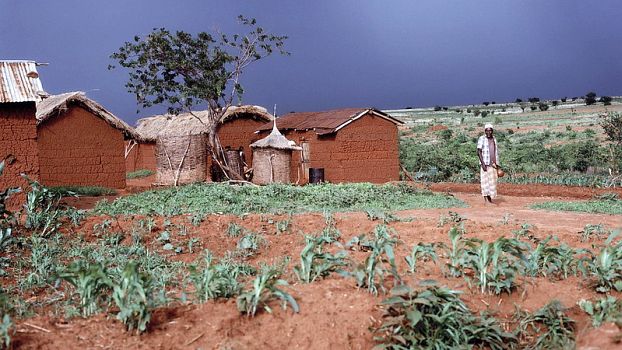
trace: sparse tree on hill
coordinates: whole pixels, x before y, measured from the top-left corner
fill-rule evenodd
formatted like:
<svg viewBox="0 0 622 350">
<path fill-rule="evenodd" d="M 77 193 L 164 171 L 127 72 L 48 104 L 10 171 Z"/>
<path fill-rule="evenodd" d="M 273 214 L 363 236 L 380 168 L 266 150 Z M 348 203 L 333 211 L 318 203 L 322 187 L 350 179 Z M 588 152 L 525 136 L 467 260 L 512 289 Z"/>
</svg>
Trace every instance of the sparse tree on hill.
<svg viewBox="0 0 622 350">
<path fill-rule="evenodd" d="M 126 42 L 110 57 L 129 70 L 129 80 L 125 85 L 129 92 L 135 94 L 139 107 L 146 108 L 156 105 L 165 105 L 170 114 L 176 115 L 183 111 L 193 115 L 192 108 L 201 105 L 207 105 L 209 116 L 205 124 L 206 131 L 213 160 L 221 167 L 230 178 L 241 179 L 240 176 L 226 166 L 223 160 L 223 153 L 216 132 L 227 110 L 237 99 L 239 103 L 244 92 L 240 79 L 243 72 L 251 64 L 270 55 L 275 51 L 285 55 L 289 54 L 284 48 L 284 43 L 287 37 L 268 33 L 258 26 L 255 20 L 239 16 L 238 20 L 247 30 L 243 33 L 230 36 L 225 34 L 201 32 L 195 35 L 181 31 L 171 32 L 165 28 L 155 29 L 145 37 L 135 36 L 132 41 Z M 115 69 L 115 65 L 110 65 L 108 69 Z"/>
<path fill-rule="evenodd" d="M 599 100 L 599 102 L 602 102 L 605 106 L 610 105 L 611 105 L 612 99 L 612 97 L 608 96 L 602 96 Z"/>
<path fill-rule="evenodd" d="M 551 101 L 551 103 L 553 107 L 557 107 L 559 105 L 559 101 L 558 100 L 555 100 Z"/>
<path fill-rule="evenodd" d="M 596 96 L 597 96 L 595 92 L 588 92 L 585 96 L 585 101 L 586 105 L 592 105 L 596 103 Z"/>
<path fill-rule="evenodd" d="M 564 103 L 567 101 L 567 97 L 563 97 L 562 99 L 561 97 L 561 102 Z"/>
<path fill-rule="evenodd" d="M 536 97 L 530 97 L 529 99 L 528 97 L 528 102 L 532 103 L 536 103 L 540 102 L 540 98 Z"/>
<path fill-rule="evenodd" d="M 527 106 L 527 103 L 523 102 L 521 102 L 520 101 L 519 106 L 522 110 L 522 112 L 524 112 Z"/>
<path fill-rule="evenodd" d="M 484 107 L 485 106 L 487 106 L 491 103 L 487 101 L 483 102 Z"/>
<path fill-rule="evenodd" d="M 538 107 L 541 111 L 545 111 L 549 109 L 549 105 L 548 104 L 544 102 L 540 102 L 538 105 Z"/>
<path fill-rule="evenodd" d="M 524 101 L 520 98 L 516 98 L 515 102 L 517 103 L 521 103 Z"/>
</svg>

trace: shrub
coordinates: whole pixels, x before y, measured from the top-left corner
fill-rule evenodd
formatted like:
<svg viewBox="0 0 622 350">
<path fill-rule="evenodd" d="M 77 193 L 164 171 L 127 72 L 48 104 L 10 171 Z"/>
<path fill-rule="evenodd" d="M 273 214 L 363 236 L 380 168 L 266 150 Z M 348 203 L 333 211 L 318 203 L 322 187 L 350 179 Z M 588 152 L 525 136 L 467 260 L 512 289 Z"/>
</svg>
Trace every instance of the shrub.
<svg viewBox="0 0 622 350">
<path fill-rule="evenodd" d="M 74 261 L 59 273 L 59 277 L 74 286 L 76 292 L 79 296 L 80 300 L 80 307 L 82 311 L 82 316 L 87 317 L 94 314 L 99 311 L 99 304 L 106 298 L 107 292 L 112 288 L 112 282 L 106 269 L 101 263 L 89 263 L 83 260 Z"/>
<path fill-rule="evenodd" d="M 585 101 L 586 105 L 592 105 L 596 103 L 596 96 L 597 96 L 595 92 L 591 91 L 592 92 L 588 92 L 585 96 Z"/>
<path fill-rule="evenodd" d="M 383 320 L 381 325 L 372 329 L 375 335 L 374 339 L 382 344 L 378 348 L 391 349 L 433 349 L 486 348 L 496 350 L 511 348 L 517 343 L 517 338 L 512 334 L 504 331 L 500 322 L 484 313 L 477 315 L 471 311 L 458 296 L 460 292 L 437 286 L 428 286 L 417 292 L 406 286 L 398 286 L 391 291 L 391 297 L 382 302 L 386 310 L 382 316 Z"/>
<path fill-rule="evenodd" d="M 285 310 L 287 304 L 291 305 L 294 312 L 299 312 L 299 308 L 295 299 L 287 292 L 279 288 L 281 286 L 287 286 L 288 284 L 285 280 L 280 279 L 281 269 L 270 266 L 264 266 L 259 274 L 252 283 L 252 288 L 241 293 L 237 298 L 237 306 L 239 311 L 249 316 L 254 316 L 259 308 L 263 308 L 266 312 L 271 313 L 272 309 L 268 304 L 275 299 L 280 299 L 282 302 L 282 306 Z"/>
<path fill-rule="evenodd" d="M 121 320 L 125 325 L 128 331 L 136 330 L 137 333 L 145 332 L 151 319 L 151 311 L 154 306 L 154 301 L 153 297 L 154 291 L 154 286 L 152 277 L 145 273 L 139 272 L 137 263 L 131 260 L 124 268 L 118 280 L 113 282 L 113 289 L 112 298 L 119 310 L 117 314 L 117 319 Z"/>
</svg>

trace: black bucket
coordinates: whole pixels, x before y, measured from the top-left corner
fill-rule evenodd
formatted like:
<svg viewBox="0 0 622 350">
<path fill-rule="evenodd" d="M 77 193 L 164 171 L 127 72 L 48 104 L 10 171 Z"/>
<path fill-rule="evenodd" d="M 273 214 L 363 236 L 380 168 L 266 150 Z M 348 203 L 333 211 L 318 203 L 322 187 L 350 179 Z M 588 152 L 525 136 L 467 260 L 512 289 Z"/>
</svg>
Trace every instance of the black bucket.
<svg viewBox="0 0 622 350">
<path fill-rule="evenodd" d="M 314 184 L 323 183 L 324 181 L 324 168 L 309 168 L 309 182 L 310 184 Z"/>
</svg>

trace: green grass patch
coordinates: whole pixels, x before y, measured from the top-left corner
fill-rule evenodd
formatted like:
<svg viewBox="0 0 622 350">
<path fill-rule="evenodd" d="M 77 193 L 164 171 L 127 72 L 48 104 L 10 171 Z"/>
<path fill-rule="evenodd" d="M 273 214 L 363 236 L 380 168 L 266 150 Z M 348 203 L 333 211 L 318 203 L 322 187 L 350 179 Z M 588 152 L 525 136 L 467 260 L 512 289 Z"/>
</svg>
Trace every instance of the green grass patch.
<svg viewBox="0 0 622 350">
<path fill-rule="evenodd" d="M 461 207 L 466 207 L 465 203 L 451 196 L 436 194 L 430 191 L 417 189 L 405 184 L 396 184 L 375 185 L 367 183 L 347 184 L 328 184 L 300 186 L 277 184 L 265 186 L 235 186 L 213 183 L 215 184 L 194 184 L 181 187 L 149 191 L 117 199 L 113 202 L 101 201 L 95 208 L 95 213 L 112 215 L 125 214 L 143 214 L 176 215 L 188 213 L 226 213 L 239 214 L 252 212 L 267 213 L 326 211 L 363 211 L 371 209 L 392 210 Z"/>
<path fill-rule="evenodd" d="M 126 176 L 127 179 L 131 179 L 142 178 L 150 176 L 154 174 L 155 174 L 155 172 L 151 170 L 147 169 L 142 169 L 127 173 Z"/>
<path fill-rule="evenodd" d="M 593 213 L 618 215 L 622 214 L 622 199 L 594 199 L 596 200 L 582 201 L 576 201 L 568 202 L 558 201 L 546 202 L 532 205 L 531 208 L 558 211 L 567 211 Z"/>
<path fill-rule="evenodd" d="M 74 195 L 85 196 L 100 196 L 113 195 L 117 194 L 116 190 L 109 188 L 98 186 L 61 186 L 57 187 L 49 187 L 50 191 L 61 194 L 63 196 L 70 196 Z"/>
</svg>

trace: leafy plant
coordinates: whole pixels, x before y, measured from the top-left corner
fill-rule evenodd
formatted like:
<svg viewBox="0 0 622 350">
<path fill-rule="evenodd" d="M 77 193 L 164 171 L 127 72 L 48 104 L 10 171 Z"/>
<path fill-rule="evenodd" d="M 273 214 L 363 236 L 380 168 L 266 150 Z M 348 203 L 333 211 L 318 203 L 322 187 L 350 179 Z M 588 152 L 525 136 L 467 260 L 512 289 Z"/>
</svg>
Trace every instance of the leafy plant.
<svg viewBox="0 0 622 350">
<path fill-rule="evenodd" d="M 227 228 L 226 233 L 228 237 L 239 237 L 245 231 L 244 227 L 241 226 L 233 222 L 229 223 Z"/>
<path fill-rule="evenodd" d="M 112 298 L 119 310 L 117 314 L 117 319 L 121 320 L 126 326 L 129 332 L 135 329 L 138 334 L 146 331 L 147 326 L 151 319 L 151 315 L 153 290 L 153 278 L 145 273 L 139 272 L 137 263 L 131 260 L 124 268 L 118 280 L 113 282 L 113 289 Z"/>
<path fill-rule="evenodd" d="M 383 323 L 378 327 L 372 329 L 375 335 L 374 339 L 380 343 L 380 348 L 387 349 L 457 349 L 477 347 L 497 350 L 510 348 L 518 342 L 513 334 L 503 331 L 500 323 L 494 318 L 486 314 L 482 314 L 478 316 L 471 312 L 458 296 L 460 292 L 437 286 L 429 286 L 419 291 L 414 291 L 410 287 L 403 285 L 393 289 L 390 297 L 382 302 L 386 309 L 383 315 Z"/>
<path fill-rule="evenodd" d="M 213 258 L 211 253 L 205 249 L 202 265 L 189 265 L 189 277 L 195 288 L 194 294 L 199 302 L 204 302 L 211 299 L 222 298 L 229 298 L 238 294 L 241 290 L 241 286 L 238 280 L 241 270 L 235 265 L 221 263 L 216 265 L 212 263 Z"/>
<path fill-rule="evenodd" d="M 289 285 L 286 281 L 280 278 L 281 270 L 270 267 L 264 267 L 259 274 L 253 281 L 251 289 L 243 291 L 237 298 L 237 306 L 239 311 L 249 316 L 254 316 L 259 308 L 263 308 L 267 312 L 271 314 L 272 310 L 268 304 L 275 299 L 280 299 L 282 302 L 282 307 L 285 309 L 289 303 L 295 313 L 299 312 L 299 308 L 295 299 L 288 293 L 278 287 Z"/>
<path fill-rule="evenodd" d="M 390 236 L 388 229 L 386 225 L 378 225 L 374 230 L 374 238 L 371 240 L 360 240 L 359 245 L 365 250 L 369 250 L 370 254 L 366 259 L 364 264 L 358 264 L 351 273 L 355 280 L 359 288 L 365 288 L 372 294 L 377 295 L 379 290 L 385 291 L 384 283 L 385 277 L 389 274 L 393 277 L 396 282 L 402 281 L 397 269 L 395 261 L 394 247 L 398 240 Z"/>
<path fill-rule="evenodd" d="M 293 268 L 294 272 L 300 280 L 306 283 L 311 283 L 320 277 L 324 277 L 335 271 L 339 272 L 341 267 L 347 265 L 346 260 L 347 254 L 345 251 L 341 251 L 334 255 L 327 252 L 323 252 L 323 245 L 332 243 L 326 237 L 320 236 L 319 237 L 305 236 L 306 245 L 300 253 L 300 265 Z"/>
<path fill-rule="evenodd" d="M 565 309 L 559 301 L 555 300 L 533 313 L 529 313 L 518 310 L 515 316 L 518 326 L 515 332 L 520 336 L 521 344 L 521 348 L 530 350 L 543 349 L 574 349 L 575 341 L 575 321 L 569 318 L 565 313 Z"/>
<path fill-rule="evenodd" d="M 578 302 L 578 304 L 582 310 L 592 317 L 592 324 L 594 327 L 598 327 L 604 322 L 615 322 L 618 324 L 622 322 L 622 302 L 611 295 L 595 301 L 591 301 L 583 299 Z"/>
<path fill-rule="evenodd" d="M 267 241 L 260 234 L 253 232 L 249 232 L 239 239 L 237 243 L 237 251 L 244 257 L 248 257 L 253 255 L 263 246 L 267 244 Z"/>
<path fill-rule="evenodd" d="M 332 212 L 324 211 L 323 213 L 325 225 L 320 235 L 329 243 L 337 242 L 340 239 L 341 235 L 340 231 L 336 228 L 336 221 Z"/>
<path fill-rule="evenodd" d="M 479 241 L 471 238 L 465 240 L 462 236 L 462 232 L 455 227 L 452 227 L 448 233 L 450 240 L 450 246 L 443 246 L 445 253 L 449 260 L 446 264 L 449 275 L 456 277 L 462 276 L 464 269 L 469 265 L 469 260 L 468 251 L 474 248 Z"/>
<path fill-rule="evenodd" d="M 574 256 L 584 251 L 578 250 L 572 248 L 565 243 L 560 243 L 557 237 L 550 236 L 537 244 L 536 248 L 531 251 L 526 260 L 526 274 L 533 277 L 540 276 L 561 278 L 565 279 L 571 274 L 576 275 L 579 260 Z M 557 241 L 558 245 L 550 245 L 551 240 Z"/>
<path fill-rule="evenodd" d="M 617 237 L 618 233 L 612 233 L 608 238 L 597 255 L 592 255 L 588 258 L 582 260 L 581 268 L 584 274 L 592 277 L 596 279 L 596 290 L 602 293 L 606 292 L 613 288 L 618 291 L 622 291 L 622 240 L 615 244 L 611 242 Z"/>
<path fill-rule="evenodd" d="M 598 238 L 601 238 L 608 235 L 608 231 L 606 230 L 602 224 L 586 224 L 584 228 L 580 233 L 581 233 L 581 241 L 584 242 L 588 240 L 589 240 L 595 236 Z"/>
<path fill-rule="evenodd" d="M 33 230 L 42 236 L 46 237 L 52 234 L 60 225 L 59 220 L 61 216 L 60 203 L 62 195 L 34 181 L 23 175 L 24 178 L 29 182 L 31 189 L 28 193 L 24 207 L 26 215 L 24 226 L 29 229 Z"/>
<path fill-rule="evenodd" d="M 100 263 L 89 263 L 83 260 L 79 260 L 73 262 L 66 268 L 59 272 L 58 276 L 62 279 L 68 282 L 74 286 L 76 292 L 80 298 L 80 307 L 82 311 L 82 316 L 87 317 L 96 313 L 99 309 L 100 302 L 106 297 L 107 293 L 112 287 L 112 281 L 104 265 Z"/>
<path fill-rule="evenodd" d="M 412 273 L 416 272 L 416 267 L 417 261 L 421 260 L 426 261 L 431 260 L 435 262 L 438 260 L 438 257 L 435 250 L 436 244 L 432 243 L 428 244 L 421 242 L 414 246 L 410 254 L 404 258 L 409 268 L 409 272 Z"/>
<path fill-rule="evenodd" d="M 509 239 L 502 237 L 491 243 L 483 241 L 476 247 L 467 251 L 468 256 L 467 260 L 467 264 L 474 270 L 477 281 L 481 288 L 482 293 L 491 290 L 496 294 L 506 291 L 509 293 L 515 286 L 515 278 L 521 271 L 521 263 L 524 247 L 521 243 L 514 239 Z"/>
</svg>

